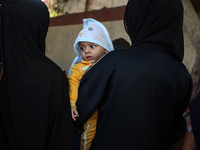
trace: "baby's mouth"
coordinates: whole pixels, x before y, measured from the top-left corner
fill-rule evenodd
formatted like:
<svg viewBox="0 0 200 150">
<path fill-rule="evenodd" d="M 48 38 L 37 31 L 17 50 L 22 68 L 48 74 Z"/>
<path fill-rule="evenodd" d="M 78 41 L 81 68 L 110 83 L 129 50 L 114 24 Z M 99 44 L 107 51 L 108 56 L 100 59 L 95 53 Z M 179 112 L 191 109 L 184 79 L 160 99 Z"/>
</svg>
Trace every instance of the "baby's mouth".
<svg viewBox="0 0 200 150">
<path fill-rule="evenodd" d="M 94 59 L 90 56 L 85 57 L 89 60 L 90 60 Z"/>
</svg>

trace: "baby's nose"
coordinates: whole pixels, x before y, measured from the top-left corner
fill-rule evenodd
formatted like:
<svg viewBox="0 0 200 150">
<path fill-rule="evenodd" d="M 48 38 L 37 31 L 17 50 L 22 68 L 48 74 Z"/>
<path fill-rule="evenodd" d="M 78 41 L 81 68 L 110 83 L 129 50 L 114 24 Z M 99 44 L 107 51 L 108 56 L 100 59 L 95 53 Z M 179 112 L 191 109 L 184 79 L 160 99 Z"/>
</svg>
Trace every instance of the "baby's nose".
<svg viewBox="0 0 200 150">
<path fill-rule="evenodd" d="M 90 48 L 86 48 L 85 52 L 88 53 L 90 52 Z"/>
</svg>

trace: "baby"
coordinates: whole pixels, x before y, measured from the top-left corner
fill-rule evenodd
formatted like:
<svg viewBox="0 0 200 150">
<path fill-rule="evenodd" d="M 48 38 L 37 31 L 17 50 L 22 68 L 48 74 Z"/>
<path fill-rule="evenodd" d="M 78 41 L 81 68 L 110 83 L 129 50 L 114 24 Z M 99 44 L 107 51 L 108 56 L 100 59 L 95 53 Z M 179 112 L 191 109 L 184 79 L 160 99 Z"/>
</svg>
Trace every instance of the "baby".
<svg viewBox="0 0 200 150">
<path fill-rule="evenodd" d="M 74 60 L 70 69 L 68 78 L 69 82 L 69 91 L 71 107 L 72 115 L 73 120 L 76 121 L 76 117 L 80 116 L 79 115 L 75 105 L 78 95 L 78 89 L 79 83 L 84 74 L 88 71 L 88 69 L 94 65 L 100 59 L 107 53 L 113 50 L 113 45 L 108 32 L 103 24 L 93 19 L 89 18 L 83 20 L 83 28 L 80 32 L 74 44 L 74 51 L 76 52 L 77 56 Z M 98 110 L 95 110 L 95 111 L 88 121 L 84 124 L 84 128 L 83 126 L 84 131 L 81 136 L 81 140 L 80 149 L 82 150 L 84 149 L 89 150 L 96 132 L 96 126 L 97 120 Z"/>
</svg>

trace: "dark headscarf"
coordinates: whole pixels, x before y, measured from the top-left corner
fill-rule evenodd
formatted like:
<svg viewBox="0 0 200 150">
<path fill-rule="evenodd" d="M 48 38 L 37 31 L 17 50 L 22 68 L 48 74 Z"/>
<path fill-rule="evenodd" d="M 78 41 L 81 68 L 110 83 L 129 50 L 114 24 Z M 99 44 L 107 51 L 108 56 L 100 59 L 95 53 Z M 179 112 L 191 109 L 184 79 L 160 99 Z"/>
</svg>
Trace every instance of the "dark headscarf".
<svg viewBox="0 0 200 150">
<path fill-rule="evenodd" d="M 53 62 L 45 56 L 45 40 L 49 24 L 49 13 L 45 4 L 39 0 L 0 0 L 0 58 L 3 68 L 3 76 L 0 85 L 0 149 L 5 150 L 11 149 L 14 150 L 56 150 L 73 149 L 73 129 L 68 92 L 68 83 L 64 72 Z"/>
<path fill-rule="evenodd" d="M 181 0 L 164 0 L 160 1 L 156 0 L 143 0 L 137 1 L 133 0 L 129 0 L 125 11 L 124 18 L 124 22 L 125 28 L 131 39 L 132 43 L 132 47 L 139 47 L 153 49 L 161 50 L 169 53 L 174 56 L 180 61 L 182 61 L 184 53 L 183 36 L 182 28 L 183 20 L 183 9 L 182 5 Z"/>
</svg>

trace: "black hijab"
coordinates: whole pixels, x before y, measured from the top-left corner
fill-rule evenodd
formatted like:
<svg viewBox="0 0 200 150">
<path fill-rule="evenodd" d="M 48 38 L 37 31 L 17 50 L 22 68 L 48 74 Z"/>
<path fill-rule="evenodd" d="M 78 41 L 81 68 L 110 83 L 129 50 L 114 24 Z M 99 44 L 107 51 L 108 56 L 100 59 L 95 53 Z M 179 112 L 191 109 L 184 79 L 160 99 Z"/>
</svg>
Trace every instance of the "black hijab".
<svg viewBox="0 0 200 150">
<path fill-rule="evenodd" d="M 183 8 L 181 0 L 164 0 L 160 1 L 156 0 L 139 0 L 141 1 L 133 0 L 129 0 L 125 11 L 124 18 L 124 23 L 125 29 L 130 37 L 132 42 L 132 47 L 139 47 L 146 48 L 155 49 L 167 52 L 174 56 L 179 60 L 182 61 L 184 53 L 183 40 L 182 23 L 183 25 Z"/>
<path fill-rule="evenodd" d="M 3 76 L 0 85 L 0 142 L 0 149 L 7 150 L 11 149 L 14 150 L 20 149 L 21 150 L 54 150 L 73 149 L 73 127 L 68 92 L 68 83 L 64 72 L 53 62 L 45 56 L 45 40 L 49 24 L 49 13 L 45 4 L 39 0 L 0 0 L 0 58 L 3 68 Z"/>
</svg>

